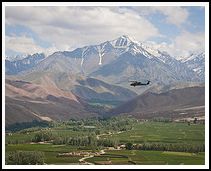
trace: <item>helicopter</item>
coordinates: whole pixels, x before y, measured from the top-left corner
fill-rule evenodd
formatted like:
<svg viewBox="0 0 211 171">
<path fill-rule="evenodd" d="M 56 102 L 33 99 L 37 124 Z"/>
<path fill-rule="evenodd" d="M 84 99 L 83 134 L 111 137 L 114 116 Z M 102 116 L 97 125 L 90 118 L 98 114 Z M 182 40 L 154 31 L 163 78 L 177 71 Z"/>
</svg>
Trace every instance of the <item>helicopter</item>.
<svg viewBox="0 0 211 171">
<path fill-rule="evenodd" d="M 146 83 L 145 83 L 138 81 L 128 81 L 133 83 L 130 84 L 130 86 L 134 86 L 135 88 L 135 86 L 148 85 L 150 82 L 148 79 Z"/>
</svg>

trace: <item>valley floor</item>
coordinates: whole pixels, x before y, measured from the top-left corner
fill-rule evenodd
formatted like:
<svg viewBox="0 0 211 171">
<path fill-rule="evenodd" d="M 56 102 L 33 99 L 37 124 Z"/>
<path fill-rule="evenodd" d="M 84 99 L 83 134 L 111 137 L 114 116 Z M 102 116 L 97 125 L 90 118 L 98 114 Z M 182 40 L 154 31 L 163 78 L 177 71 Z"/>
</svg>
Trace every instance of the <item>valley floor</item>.
<svg viewBox="0 0 211 171">
<path fill-rule="evenodd" d="M 141 121 L 132 122 L 132 128 L 124 131 L 116 130 L 117 131 L 107 130 L 102 125 L 100 126 L 92 121 L 93 125 L 85 126 L 83 128 L 73 131 L 73 128 L 71 124 L 63 124 L 48 128 L 43 129 L 41 131 L 50 132 L 55 137 L 60 137 L 61 141 L 58 143 L 57 139 L 48 141 L 36 142 L 32 142 L 32 139 L 41 132 L 40 129 L 21 131 L 6 134 L 6 164 L 13 164 L 11 159 L 16 152 L 43 152 L 43 164 L 69 165 L 73 164 L 79 165 L 79 164 L 112 165 L 167 165 L 165 164 L 174 165 L 205 165 L 205 153 L 204 148 L 205 138 L 204 131 L 205 133 L 204 124 L 193 124 L 170 122 L 139 122 Z M 91 143 L 88 145 L 78 145 L 79 141 L 86 141 L 85 137 L 88 138 L 86 143 Z M 101 134 L 93 134 L 99 127 Z M 64 142 L 68 137 L 72 137 L 71 141 Z M 92 136 L 88 136 L 91 132 Z M 115 119 L 115 123 L 118 124 Z M 73 142 L 76 144 L 71 144 Z"/>
</svg>

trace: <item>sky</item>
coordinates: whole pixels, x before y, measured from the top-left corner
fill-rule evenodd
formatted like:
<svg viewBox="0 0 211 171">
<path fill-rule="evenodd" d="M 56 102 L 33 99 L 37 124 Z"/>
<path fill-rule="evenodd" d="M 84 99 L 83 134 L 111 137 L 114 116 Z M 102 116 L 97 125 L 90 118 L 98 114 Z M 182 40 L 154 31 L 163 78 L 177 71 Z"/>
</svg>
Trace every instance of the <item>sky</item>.
<svg viewBox="0 0 211 171">
<path fill-rule="evenodd" d="M 171 55 L 175 57 L 180 57 L 187 56 L 191 53 L 204 51 L 205 45 L 205 10 L 204 6 L 132 6 L 129 4 L 126 6 L 5 6 L 5 46 L 6 56 L 21 54 L 26 54 L 43 53 L 49 55 L 56 51 L 72 50 L 88 45 L 95 45 L 109 40 L 113 40 L 122 35 L 127 35 L 138 41 L 149 43 L 163 51 L 167 51 Z"/>
</svg>

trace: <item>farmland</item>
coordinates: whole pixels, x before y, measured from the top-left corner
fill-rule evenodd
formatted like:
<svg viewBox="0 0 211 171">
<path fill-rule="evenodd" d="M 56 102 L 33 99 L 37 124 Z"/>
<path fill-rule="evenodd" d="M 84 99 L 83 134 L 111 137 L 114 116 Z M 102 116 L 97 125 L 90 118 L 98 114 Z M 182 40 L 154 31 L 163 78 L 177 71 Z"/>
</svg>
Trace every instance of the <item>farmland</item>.
<svg viewBox="0 0 211 171">
<path fill-rule="evenodd" d="M 200 164 L 198 165 L 204 164 L 204 153 L 200 153 L 196 154 L 194 153 L 174 152 L 151 151 L 149 151 L 129 150 L 124 150 L 120 151 L 110 151 L 106 152 L 106 154 L 99 157 L 94 157 L 86 160 L 89 162 L 92 162 L 96 164 L 103 164 L 103 162 L 107 161 L 111 161 L 111 163 L 115 165 L 120 164 L 122 165 L 125 164 L 150 165 L 163 165 L 167 164 L 174 165 L 183 164 L 187 165 L 192 164 Z"/>
<path fill-rule="evenodd" d="M 200 124 L 198 125 L 194 125 L 194 124 L 190 125 L 182 123 L 177 123 L 171 122 L 173 123 L 153 122 L 141 122 L 139 123 L 134 125 L 134 129 L 128 131 L 113 135 L 110 135 L 102 136 L 106 138 L 109 137 L 118 138 L 120 142 L 125 143 L 129 141 L 133 143 L 142 143 L 147 142 L 151 143 L 155 142 L 164 143 L 176 143 L 199 144 L 204 141 L 204 125 Z"/>
<path fill-rule="evenodd" d="M 116 165 L 119 164 L 158 165 L 168 164 L 203 165 L 205 160 L 205 149 L 204 145 L 205 141 L 205 129 L 203 124 L 168 122 L 143 121 L 139 121 L 133 118 L 120 117 L 111 119 L 101 120 L 94 119 L 75 121 L 72 120 L 65 122 L 50 123 L 49 127 L 35 127 L 24 129 L 20 131 L 10 132 L 6 133 L 6 163 L 10 156 L 17 152 L 23 151 L 27 152 L 42 152 L 44 155 L 43 160 L 43 164 L 108 164 Z M 84 158 L 82 163 L 78 160 Z M 87 155 L 82 155 L 84 151 Z M 72 154 L 68 156 L 69 152 Z M 65 155 L 60 155 L 58 154 L 67 154 Z M 83 157 L 88 156 L 87 159 Z"/>
</svg>

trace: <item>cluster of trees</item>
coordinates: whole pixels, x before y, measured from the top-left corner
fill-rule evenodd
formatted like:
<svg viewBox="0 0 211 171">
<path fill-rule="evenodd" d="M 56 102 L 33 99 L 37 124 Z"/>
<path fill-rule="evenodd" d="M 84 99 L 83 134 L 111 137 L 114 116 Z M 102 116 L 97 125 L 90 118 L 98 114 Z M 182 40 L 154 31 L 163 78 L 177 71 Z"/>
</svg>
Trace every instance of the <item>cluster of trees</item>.
<svg viewBox="0 0 211 171">
<path fill-rule="evenodd" d="M 89 133 L 88 135 L 80 135 L 75 136 L 61 135 L 62 136 L 57 135 L 53 135 L 51 131 L 48 131 L 44 130 L 36 133 L 32 138 L 27 139 L 23 139 L 17 140 L 19 139 L 14 140 L 10 140 L 10 139 L 7 140 L 7 144 L 17 144 L 21 143 L 38 142 L 50 141 L 55 145 L 59 145 L 63 144 L 75 146 L 81 147 L 80 146 L 86 146 L 101 147 L 99 146 L 108 147 L 115 147 L 117 146 L 119 141 L 116 139 L 111 138 L 113 139 L 106 138 L 108 139 L 103 139 L 97 138 L 97 136 L 100 132 L 97 131 Z M 94 133 L 96 132 L 97 134 Z"/>
<path fill-rule="evenodd" d="M 33 137 L 31 141 L 34 142 L 38 142 L 49 141 L 53 139 L 53 136 L 51 132 L 47 131 L 41 131 L 37 133 L 36 133 L 34 137 Z"/>
<path fill-rule="evenodd" d="M 53 140 L 53 144 L 60 145 L 60 144 L 64 144 L 76 146 L 83 146 L 96 145 L 96 137 L 94 136 L 89 135 L 91 136 L 83 136 L 79 137 L 81 136 L 73 137 L 57 137 Z"/>
<path fill-rule="evenodd" d="M 97 144 L 98 146 L 109 147 L 117 147 L 119 143 L 119 140 L 117 139 L 99 139 L 98 141 L 97 139 Z"/>
<path fill-rule="evenodd" d="M 14 152 L 10 152 L 10 153 L 6 155 L 5 162 L 6 165 L 40 165 L 44 164 L 44 154 L 43 152 L 29 151 L 16 151 Z"/>
<path fill-rule="evenodd" d="M 130 150 L 135 149 L 135 148 L 131 142 L 129 142 L 125 144 L 125 148 L 128 150 Z"/>
<path fill-rule="evenodd" d="M 31 122 L 25 122 L 12 124 L 5 127 L 6 131 L 10 131 L 14 132 L 29 128 L 34 127 L 49 127 L 49 125 L 50 127 L 49 122 L 45 121 L 40 121 L 34 120 Z"/>
<path fill-rule="evenodd" d="M 170 118 L 158 117 L 154 118 L 153 117 L 152 121 L 157 122 L 164 122 L 167 123 L 172 122 L 174 121 Z"/>
<path fill-rule="evenodd" d="M 186 152 L 191 152 L 195 153 L 200 152 L 204 152 L 205 150 L 205 145 L 203 144 L 199 145 L 193 144 L 180 144 L 162 143 L 145 143 L 143 144 L 138 144 L 130 146 L 126 146 L 126 150 L 127 149 L 131 148 L 129 149 L 144 150 L 148 150 L 165 151 L 169 151 Z"/>
<path fill-rule="evenodd" d="M 31 132 L 36 132 L 34 131 L 38 132 L 31 138 L 31 136 L 24 136 L 21 138 L 14 138 L 10 137 L 8 136 L 10 135 L 6 136 L 6 145 L 9 144 L 20 144 L 34 142 L 38 142 L 49 141 L 53 139 L 53 136 L 51 132 L 47 130 L 40 130 L 40 128 L 28 128 L 30 129 L 26 129 L 19 131 L 19 134 L 29 134 Z"/>
<path fill-rule="evenodd" d="M 124 131 L 132 129 L 132 125 L 137 121 L 133 118 L 129 117 L 123 117 L 117 116 L 119 117 L 115 117 L 100 119 L 93 118 L 91 119 L 84 119 L 79 121 L 71 120 L 66 123 L 68 125 L 74 126 L 78 126 L 78 130 L 80 128 L 83 128 L 83 126 L 90 125 L 95 126 L 97 130 L 98 129 L 110 131 Z"/>
<path fill-rule="evenodd" d="M 64 144 L 76 146 L 82 147 L 80 146 L 88 146 L 97 147 L 101 146 L 106 147 L 114 147 L 118 145 L 118 140 L 114 139 L 98 139 L 97 140 L 96 135 L 88 135 L 90 136 L 85 136 L 69 137 L 57 137 L 53 140 L 53 144 L 58 145 Z"/>
<path fill-rule="evenodd" d="M 97 127 L 99 132 L 100 131 L 102 133 L 110 132 L 121 131 L 125 131 L 130 130 L 134 127 L 133 126 L 136 121 L 134 118 L 126 117 L 121 117 L 117 116 L 119 117 L 114 117 L 107 119 L 109 118 L 105 119 L 98 119 L 96 124 L 96 129 Z"/>
</svg>

